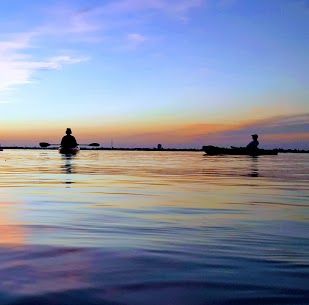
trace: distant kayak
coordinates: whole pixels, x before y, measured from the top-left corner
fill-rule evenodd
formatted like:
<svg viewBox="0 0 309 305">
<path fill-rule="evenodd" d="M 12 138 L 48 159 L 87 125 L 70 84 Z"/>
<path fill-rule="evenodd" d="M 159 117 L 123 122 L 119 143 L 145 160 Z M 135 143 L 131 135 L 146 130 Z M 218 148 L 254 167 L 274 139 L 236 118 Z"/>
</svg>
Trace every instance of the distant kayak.
<svg viewBox="0 0 309 305">
<path fill-rule="evenodd" d="M 251 150 L 244 148 L 225 148 L 213 146 L 208 145 L 210 146 L 203 146 L 202 149 L 207 155 L 249 155 L 253 156 L 266 155 L 277 155 L 279 151 L 275 149 L 273 150 L 257 149 Z"/>
<path fill-rule="evenodd" d="M 59 147 L 58 152 L 62 154 L 73 154 L 71 155 L 77 154 L 80 150 L 81 149 L 77 146 L 78 147 L 71 148 L 63 147 Z"/>
</svg>

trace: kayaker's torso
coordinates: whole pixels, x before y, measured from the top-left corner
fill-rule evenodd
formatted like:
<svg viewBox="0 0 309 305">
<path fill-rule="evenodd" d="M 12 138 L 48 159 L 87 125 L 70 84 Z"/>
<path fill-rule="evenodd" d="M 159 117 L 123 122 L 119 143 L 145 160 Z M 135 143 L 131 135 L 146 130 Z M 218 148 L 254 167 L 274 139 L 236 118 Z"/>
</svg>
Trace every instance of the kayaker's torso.
<svg viewBox="0 0 309 305">
<path fill-rule="evenodd" d="M 63 137 L 61 142 L 61 146 L 67 148 L 73 148 L 77 146 L 78 145 L 74 136 L 70 135 L 67 135 Z"/>
<path fill-rule="evenodd" d="M 246 147 L 248 149 L 257 149 L 259 144 L 259 141 L 255 140 L 251 141 Z"/>
</svg>

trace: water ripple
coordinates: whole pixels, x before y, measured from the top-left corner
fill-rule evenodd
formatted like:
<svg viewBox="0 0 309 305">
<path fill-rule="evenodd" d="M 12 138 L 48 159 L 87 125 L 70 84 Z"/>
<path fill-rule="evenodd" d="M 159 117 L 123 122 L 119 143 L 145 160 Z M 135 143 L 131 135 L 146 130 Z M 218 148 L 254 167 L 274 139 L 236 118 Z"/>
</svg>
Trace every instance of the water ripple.
<svg viewBox="0 0 309 305">
<path fill-rule="evenodd" d="M 200 152 L 83 151 L 75 157 L 63 157 L 52 150 L 40 151 L 6 150 L 1 152 L 0 173 L 0 305 L 49 304 L 61 305 L 84 304 L 127 304 L 219 305 L 276 304 L 285 305 L 308 304 L 309 252 L 309 189 L 309 154 L 283 154 L 253 158 L 246 156 L 205 156 Z"/>
</svg>

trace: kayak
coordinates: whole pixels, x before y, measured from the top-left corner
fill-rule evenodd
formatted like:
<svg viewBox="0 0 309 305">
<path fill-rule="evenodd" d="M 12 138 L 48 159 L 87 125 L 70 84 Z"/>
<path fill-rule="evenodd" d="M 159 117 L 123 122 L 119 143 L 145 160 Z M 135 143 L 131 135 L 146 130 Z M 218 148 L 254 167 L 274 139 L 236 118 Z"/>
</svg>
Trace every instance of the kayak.
<svg viewBox="0 0 309 305">
<path fill-rule="evenodd" d="M 59 153 L 64 154 L 68 154 L 66 155 L 70 154 L 73 155 L 78 153 L 80 150 L 80 148 L 78 146 L 73 148 L 62 147 L 60 146 L 58 150 Z"/>
<path fill-rule="evenodd" d="M 244 148 L 225 148 L 213 146 L 208 145 L 210 146 L 203 146 L 202 149 L 207 155 L 249 155 L 253 156 L 268 155 L 276 155 L 278 154 L 278 150 L 274 149 L 275 150 L 257 149 L 252 150 Z"/>
</svg>

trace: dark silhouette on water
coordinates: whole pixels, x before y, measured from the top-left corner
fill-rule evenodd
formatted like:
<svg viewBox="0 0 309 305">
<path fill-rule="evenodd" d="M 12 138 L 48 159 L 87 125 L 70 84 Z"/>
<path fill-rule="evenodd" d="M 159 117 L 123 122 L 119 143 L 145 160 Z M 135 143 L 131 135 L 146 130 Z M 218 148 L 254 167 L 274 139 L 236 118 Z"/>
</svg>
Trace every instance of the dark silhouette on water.
<svg viewBox="0 0 309 305">
<path fill-rule="evenodd" d="M 251 136 L 253 140 L 246 146 L 246 149 L 255 150 L 253 149 L 258 149 L 259 141 L 256 139 L 258 139 L 258 135 L 256 134 L 255 134 L 251 135 Z"/>
<path fill-rule="evenodd" d="M 65 148 L 74 148 L 78 146 L 78 145 L 74 136 L 70 135 L 72 134 L 71 128 L 67 128 L 66 131 L 66 136 L 63 137 L 61 141 L 61 147 Z"/>
<path fill-rule="evenodd" d="M 259 149 L 258 147 L 259 143 L 257 134 L 253 134 L 252 137 L 253 141 L 252 141 L 245 147 L 237 147 L 231 146 L 231 148 L 217 147 L 211 145 L 205 146 L 202 147 L 202 150 L 208 155 L 249 155 L 253 156 L 266 155 L 277 155 L 279 150 L 275 149 L 271 150 L 263 149 Z"/>
</svg>

